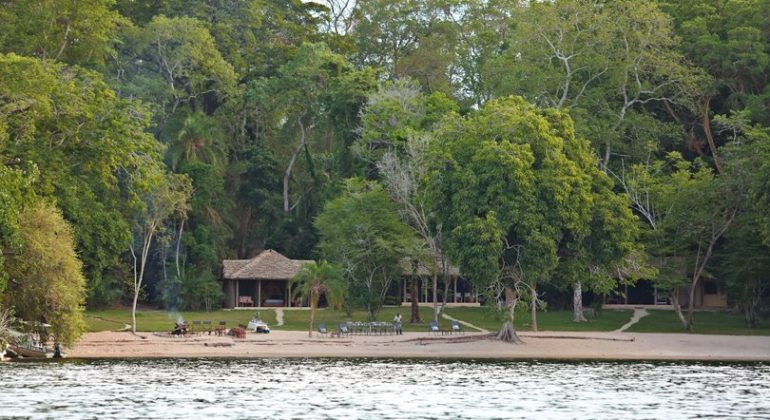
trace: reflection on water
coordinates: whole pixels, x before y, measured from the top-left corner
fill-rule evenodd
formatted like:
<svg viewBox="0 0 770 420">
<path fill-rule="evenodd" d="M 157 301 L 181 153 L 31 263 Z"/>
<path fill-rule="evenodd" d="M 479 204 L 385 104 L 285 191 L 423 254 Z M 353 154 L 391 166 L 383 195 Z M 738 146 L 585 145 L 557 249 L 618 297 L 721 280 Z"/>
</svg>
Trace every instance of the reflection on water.
<svg viewBox="0 0 770 420">
<path fill-rule="evenodd" d="M 770 364 L 709 364 L 675 363 L 411 361 L 347 359 L 265 359 L 261 360 L 126 360 L 6 363 L 0 365 L 0 416 L 19 416 L 69 418 L 200 418 L 204 417 L 273 418 L 600 418 L 770 417 Z"/>
</svg>

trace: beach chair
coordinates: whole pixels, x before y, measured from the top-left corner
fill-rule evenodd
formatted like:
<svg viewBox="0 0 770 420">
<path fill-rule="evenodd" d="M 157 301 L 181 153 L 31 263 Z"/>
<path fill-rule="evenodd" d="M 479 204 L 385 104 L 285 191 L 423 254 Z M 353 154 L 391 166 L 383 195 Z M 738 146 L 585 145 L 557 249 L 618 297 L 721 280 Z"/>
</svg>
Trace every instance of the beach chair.
<svg viewBox="0 0 770 420">
<path fill-rule="evenodd" d="M 429 330 L 431 333 L 436 333 L 440 332 L 440 330 L 437 322 L 435 321 L 431 321 L 430 325 Z"/>
<path fill-rule="evenodd" d="M 227 331 L 226 322 L 227 321 L 220 321 L 218 325 L 216 326 L 215 331 L 216 335 L 225 335 Z"/>
<path fill-rule="evenodd" d="M 452 321 L 451 324 L 451 332 L 454 333 L 460 333 L 462 332 L 461 328 L 461 324 L 457 321 Z"/>
<path fill-rule="evenodd" d="M 193 320 L 192 323 L 191 327 L 188 331 L 189 333 L 199 335 L 202 329 L 201 321 L 199 320 Z"/>
<path fill-rule="evenodd" d="M 204 320 L 202 324 L 202 331 L 204 331 L 208 333 L 209 336 L 212 332 L 212 324 L 211 320 Z"/>
<path fill-rule="evenodd" d="M 340 335 L 350 335 L 350 329 L 349 329 L 347 324 L 346 323 L 342 323 L 340 324 L 339 325 L 339 331 Z"/>
<path fill-rule="evenodd" d="M 318 325 L 318 332 L 324 336 L 325 336 L 328 334 L 328 330 L 325 323 L 324 325 L 323 323 Z"/>
</svg>

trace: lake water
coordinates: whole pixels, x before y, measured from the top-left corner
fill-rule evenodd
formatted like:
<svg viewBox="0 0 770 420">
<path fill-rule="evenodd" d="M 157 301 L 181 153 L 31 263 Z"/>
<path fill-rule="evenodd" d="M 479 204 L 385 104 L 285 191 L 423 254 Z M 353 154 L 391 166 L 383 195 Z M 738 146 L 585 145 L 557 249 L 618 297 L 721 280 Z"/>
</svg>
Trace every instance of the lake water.
<svg viewBox="0 0 770 420">
<path fill-rule="evenodd" d="M 482 419 L 505 418 L 614 418 L 770 417 L 770 364 L 711 364 L 689 363 L 424 361 L 345 359 L 292 359 L 218 360 L 125 360 L 0 363 L 0 416 L 21 416 L 35 418 L 315 418 L 465 418 Z"/>
</svg>

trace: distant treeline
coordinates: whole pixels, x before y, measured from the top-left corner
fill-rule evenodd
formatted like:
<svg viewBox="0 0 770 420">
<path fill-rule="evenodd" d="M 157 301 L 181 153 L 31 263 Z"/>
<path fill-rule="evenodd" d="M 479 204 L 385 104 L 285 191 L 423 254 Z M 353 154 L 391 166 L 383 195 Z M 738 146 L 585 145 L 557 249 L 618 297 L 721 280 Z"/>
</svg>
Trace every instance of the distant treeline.
<svg viewBox="0 0 770 420">
<path fill-rule="evenodd" d="M 99 306 L 134 300 L 175 308 L 202 309 L 222 304 L 221 260 L 250 257 L 269 247 L 295 259 L 325 258 L 347 269 L 352 302 L 370 306 L 382 288 L 399 273 L 395 266 L 404 256 L 430 261 L 437 276 L 449 264 L 503 300 L 539 305 L 538 284 L 575 290 L 577 308 L 581 291 L 605 292 L 644 277 L 675 299 L 708 279 L 727 291 L 730 304 L 744 311 L 748 324 L 756 324 L 767 305 L 770 267 L 770 0 L 676 1 L 369 0 L 365 1 L 211 0 L 11 0 L 0 2 L 0 273 L 4 303 L 26 318 L 79 318 L 78 305 Z M 357 229 L 334 228 L 358 220 Z"/>
</svg>

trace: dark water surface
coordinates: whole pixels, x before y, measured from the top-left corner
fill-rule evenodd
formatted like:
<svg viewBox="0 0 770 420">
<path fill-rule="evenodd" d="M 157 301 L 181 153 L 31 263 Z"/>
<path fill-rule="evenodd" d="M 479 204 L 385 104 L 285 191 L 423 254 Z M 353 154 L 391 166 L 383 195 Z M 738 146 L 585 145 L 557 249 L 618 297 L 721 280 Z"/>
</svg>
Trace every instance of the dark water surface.
<svg viewBox="0 0 770 420">
<path fill-rule="evenodd" d="M 459 418 L 480 419 L 503 418 L 660 418 L 726 417 L 770 418 L 770 364 L 629 363 L 611 362 L 502 362 L 334 359 L 197 360 L 122 360 L 0 363 L 0 417 L 63 418 L 384 418 Z"/>
</svg>

